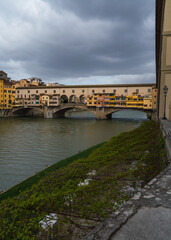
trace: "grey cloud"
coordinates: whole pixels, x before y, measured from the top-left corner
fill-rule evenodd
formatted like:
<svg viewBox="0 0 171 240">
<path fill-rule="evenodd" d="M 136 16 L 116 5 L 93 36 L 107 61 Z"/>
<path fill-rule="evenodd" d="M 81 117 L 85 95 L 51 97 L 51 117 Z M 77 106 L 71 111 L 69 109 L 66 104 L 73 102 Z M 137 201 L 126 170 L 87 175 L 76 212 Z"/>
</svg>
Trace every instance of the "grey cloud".
<svg viewBox="0 0 171 240">
<path fill-rule="evenodd" d="M 150 0 L 124 0 L 120 1 L 112 0 L 88 0 L 84 1 L 78 0 L 29 0 L 29 2 L 24 2 L 21 0 L 12 1 L 12 5 L 10 0 L 2 0 L 0 3 L 0 27 L 1 31 L 0 36 L 0 65 L 14 78 L 20 76 L 19 72 L 22 72 L 24 76 L 37 76 L 50 81 L 56 80 L 64 83 L 74 79 L 76 84 L 82 78 L 92 78 L 94 84 L 98 82 L 99 75 L 107 78 L 112 75 L 114 80 L 117 75 L 124 75 L 124 78 L 119 78 L 119 81 L 127 81 L 125 76 L 144 76 L 136 78 L 139 83 L 143 78 L 145 82 L 154 81 L 154 1 Z M 144 74 L 149 75 L 146 78 Z M 130 77 L 126 78 L 130 81 Z"/>
</svg>

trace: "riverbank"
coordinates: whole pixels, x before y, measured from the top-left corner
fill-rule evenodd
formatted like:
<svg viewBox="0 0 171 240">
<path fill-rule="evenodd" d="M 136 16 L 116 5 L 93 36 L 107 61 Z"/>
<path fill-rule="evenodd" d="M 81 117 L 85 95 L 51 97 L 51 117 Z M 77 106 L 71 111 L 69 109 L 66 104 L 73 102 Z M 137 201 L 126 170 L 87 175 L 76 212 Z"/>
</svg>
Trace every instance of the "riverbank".
<svg viewBox="0 0 171 240">
<path fill-rule="evenodd" d="M 48 173 L 29 188 L 20 193 L 1 202 L 0 207 L 0 217 L 2 221 L 0 228 L 0 235 L 1 239 L 50 239 L 52 222 L 48 221 L 47 214 L 53 219 L 53 239 L 80 239 L 101 222 L 111 213 L 115 211 L 137 191 L 164 169 L 167 163 L 166 158 L 166 153 L 164 149 L 164 142 L 161 137 L 159 125 L 152 121 L 141 123 L 141 126 L 133 131 L 121 134 L 111 139 L 100 147 L 93 151 L 87 156 L 74 161 L 66 167 Z"/>
<path fill-rule="evenodd" d="M 98 144 L 81 152 L 54 164 L 46 169 L 36 174 L 25 180 L 5 191 L 0 194 L 0 202 L 8 198 L 17 196 L 19 194 L 25 190 L 31 188 L 33 184 L 35 184 L 48 174 L 51 173 L 56 170 L 66 167 L 71 163 L 79 159 L 86 158 L 95 150 L 105 144 L 105 141 L 104 143 Z"/>
</svg>

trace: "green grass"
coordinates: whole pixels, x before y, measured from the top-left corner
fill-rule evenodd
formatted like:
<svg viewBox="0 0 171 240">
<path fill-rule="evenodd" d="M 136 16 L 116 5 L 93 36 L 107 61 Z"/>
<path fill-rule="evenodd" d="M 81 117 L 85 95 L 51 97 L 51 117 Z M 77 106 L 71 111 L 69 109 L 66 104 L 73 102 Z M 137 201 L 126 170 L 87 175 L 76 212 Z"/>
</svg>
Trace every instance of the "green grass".
<svg viewBox="0 0 171 240">
<path fill-rule="evenodd" d="M 75 240 L 80 239 L 98 224 L 104 220 L 109 214 L 116 210 L 126 201 L 127 201 L 136 190 L 142 187 L 165 168 L 167 163 L 164 147 L 164 142 L 161 136 L 159 125 L 152 121 L 143 122 L 140 127 L 130 132 L 123 133 L 117 136 L 112 138 L 106 143 L 91 149 L 75 156 L 68 161 L 60 162 L 61 165 L 55 165 L 45 171 L 43 175 L 34 176 L 29 187 L 29 182 L 20 189 L 8 194 L 8 198 L 0 202 L 0 239 L 30 240 L 35 239 L 52 239 L 52 230 L 53 232 L 53 239 L 58 239 L 65 240 L 71 239 Z M 58 220 L 54 227 L 46 230 L 41 229 L 39 222 L 49 213 L 57 213 Z M 87 186 L 78 186 L 88 178 L 92 178 Z M 86 175 L 94 169 L 97 173 L 92 176 Z"/>
</svg>

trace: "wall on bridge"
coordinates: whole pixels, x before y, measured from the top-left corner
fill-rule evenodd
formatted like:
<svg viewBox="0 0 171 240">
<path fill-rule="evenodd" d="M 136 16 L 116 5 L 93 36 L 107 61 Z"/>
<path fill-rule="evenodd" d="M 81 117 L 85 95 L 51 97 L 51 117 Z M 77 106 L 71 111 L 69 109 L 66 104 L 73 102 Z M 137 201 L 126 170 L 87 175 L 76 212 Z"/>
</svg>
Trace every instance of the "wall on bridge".
<svg viewBox="0 0 171 240">
<path fill-rule="evenodd" d="M 124 85 L 93 85 L 65 86 L 58 86 L 50 87 L 44 86 L 34 87 L 22 88 L 18 88 L 16 94 L 16 98 L 28 98 L 33 94 L 38 94 L 38 95 L 46 93 L 47 94 L 59 94 L 60 96 L 65 95 L 69 98 L 73 95 L 74 95 L 79 99 L 83 94 L 85 97 L 92 96 L 94 92 L 95 93 L 115 93 L 116 95 L 120 95 L 131 96 L 133 92 L 139 91 L 139 94 L 144 95 L 149 94 L 149 91 L 152 92 L 152 88 L 156 85 L 154 84 L 130 84 L 126 85 L 122 84 Z"/>
</svg>

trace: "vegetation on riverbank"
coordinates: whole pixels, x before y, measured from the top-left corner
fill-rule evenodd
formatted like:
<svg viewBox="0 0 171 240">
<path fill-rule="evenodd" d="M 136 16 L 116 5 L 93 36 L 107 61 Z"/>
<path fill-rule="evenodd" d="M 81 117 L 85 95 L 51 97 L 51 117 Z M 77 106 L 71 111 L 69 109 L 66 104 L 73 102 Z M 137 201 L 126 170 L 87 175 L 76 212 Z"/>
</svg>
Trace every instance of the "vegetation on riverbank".
<svg viewBox="0 0 171 240">
<path fill-rule="evenodd" d="M 42 239 L 68 239 L 80 239 L 98 224 L 104 220 L 108 214 L 118 209 L 136 190 L 141 188 L 162 170 L 167 165 L 166 154 L 164 148 L 164 142 L 161 136 L 159 125 L 152 121 L 143 122 L 140 127 L 130 132 L 124 133 L 112 138 L 100 147 L 93 151 L 89 155 L 76 160 L 67 166 L 48 173 L 31 186 L 16 196 L 2 201 L 0 204 L 0 239 Z M 42 228 L 44 226 L 39 222 L 51 213 L 55 214 L 56 223 L 52 227 Z M 45 225 L 49 222 L 46 218 L 46 223 Z"/>
</svg>

